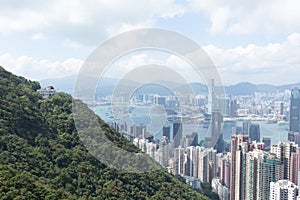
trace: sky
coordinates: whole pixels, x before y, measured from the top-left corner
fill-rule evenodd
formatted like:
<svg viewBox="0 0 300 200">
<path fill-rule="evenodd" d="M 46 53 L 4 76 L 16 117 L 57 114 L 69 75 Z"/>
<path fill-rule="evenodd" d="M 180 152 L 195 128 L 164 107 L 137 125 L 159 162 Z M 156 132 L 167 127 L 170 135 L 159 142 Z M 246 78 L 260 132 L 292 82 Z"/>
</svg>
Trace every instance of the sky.
<svg viewBox="0 0 300 200">
<path fill-rule="evenodd" d="M 173 30 L 183 34 L 197 42 L 207 53 L 217 68 L 224 84 L 229 85 L 247 81 L 258 84 L 264 83 L 277 85 L 300 82 L 300 0 L 267 0 L 263 1 L 255 0 L 251 1 L 221 0 L 126 0 L 90 0 L 84 1 L 74 0 L 70 1 L 54 0 L 41 3 L 31 0 L 18 1 L 14 0 L 8 1 L 0 0 L 0 65 L 11 72 L 33 80 L 38 80 L 76 75 L 79 71 L 84 61 L 96 47 L 109 38 L 120 33 L 138 28 L 151 27 Z M 152 62 L 155 56 L 146 54 L 142 52 L 120 61 L 121 65 L 134 65 Z M 182 62 L 175 59 L 173 54 L 168 56 L 164 63 L 177 65 Z M 182 64 L 181 69 L 186 65 Z"/>
</svg>

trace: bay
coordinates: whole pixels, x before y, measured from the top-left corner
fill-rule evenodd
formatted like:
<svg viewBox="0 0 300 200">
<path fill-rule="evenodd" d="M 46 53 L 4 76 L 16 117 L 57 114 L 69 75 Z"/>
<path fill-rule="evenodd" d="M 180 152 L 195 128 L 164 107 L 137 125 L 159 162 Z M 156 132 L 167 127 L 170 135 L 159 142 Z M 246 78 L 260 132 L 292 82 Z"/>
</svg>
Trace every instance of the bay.
<svg viewBox="0 0 300 200">
<path fill-rule="evenodd" d="M 91 108 L 97 115 L 107 123 L 111 123 L 115 122 L 122 123 L 126 122 L 129 131 L 131 125 L 136 124 L 143 124 L 147 126 L 147 131 L 154 135 L 155 138 L 160 139 L 162 136 L 162 126 L 171 126 L 171 138 L 172 136 L 172 122 L 168 122 L 166 116 L 160 116 L 158 112 L 157 116 L 153 111 L 150 115 L 150 106 L 137 106 L 133 107 L 132 112 L 120 118 L 120 116 L 116 117 L 111 105 L 105 106 L 96 106 Z M 271 124 L 264 121 L 250 121 L 253 123 L 257 123 L 260 125 L 261 141 L 263 137 L 270 137 L 273 145 L 279 142 L 283 142 L 287 141 L 288 137 L 288 125 L 279 125 L 276 123 Z M 207 136 L 208 132 L 208 128 L 209 124 L 202 123 L 198 124 L 192 123 L 183 123 L 183 137 L 190 134 L 194 132 L 198 132 L 199 141 L 203 139 Z M 242 127 L 243 121 L 225 121 L 223 125 L 223 138 L 226 142 L 230 142 L 231 136 L 235 131 L 237 126 Z M 155 118 L 156 124 L 151 123 Z M 161 119 L 160 123 L 158 123 L 159 119 Z"/>
</svg>

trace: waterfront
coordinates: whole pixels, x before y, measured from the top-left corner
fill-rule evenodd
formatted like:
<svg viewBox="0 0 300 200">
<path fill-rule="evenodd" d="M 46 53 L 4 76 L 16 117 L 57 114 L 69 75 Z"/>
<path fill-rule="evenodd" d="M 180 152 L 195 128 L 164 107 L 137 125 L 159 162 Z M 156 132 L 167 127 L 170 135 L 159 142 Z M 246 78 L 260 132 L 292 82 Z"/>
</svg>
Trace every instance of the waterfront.
<svg viewBox="0 0 300 200">
<path fill-rule="evenodd" d="M 172 122 L 168 122 L 166 119 L 166 116 L 160 116 L 159 113 L 151 112 L 151 118 L 149 112 L 149 107 L 145 106 L 135 106 L 131 113 L 123 116 L 123 118 L 117 117 L 119 118 L 114 117 L 114 113 L 110 104 L 105 106 L 97 106 L 90 108 L 101 118 L 108 123 L 116 122 L 122 123 L 126 122 L 129 128 L 133 124 L 143 124 L 147 126 L 147 131 L 154 135 L 159 140 L 162 136 L 162 130 L 161 130 L 163 126 L 171 126 L 171 137 L 172 135 Z M 253 123 L 257 123 L 260 125 L 261 139 L 264 137 L 270 137 L 272 144 L 276 144 L 280 141 L 287 141 L 288 129 L 287 131 L 288 125 L 279 125 L 276 123 L 269 123 L 265 121 L 250 121 Z M 183 123 L 183 137 L 187 134 L 192 134 L 192 132 L 198 132 L 199 137 L 199 141 L 203 139 L 207 136 L 208 128 L 209 124 L 203 123 L 196 124 L 194 123 Z M 230 142 L 231 136 L 235 131 L 237 126 L 242 127 L 243 121 L 225 121 L 223 127 L 223 137 L 226 142 Z M 155 124 L 152 122 L 155 118 Z M 161 121 L 158 120 L 161 119 Z"/>
</svg>

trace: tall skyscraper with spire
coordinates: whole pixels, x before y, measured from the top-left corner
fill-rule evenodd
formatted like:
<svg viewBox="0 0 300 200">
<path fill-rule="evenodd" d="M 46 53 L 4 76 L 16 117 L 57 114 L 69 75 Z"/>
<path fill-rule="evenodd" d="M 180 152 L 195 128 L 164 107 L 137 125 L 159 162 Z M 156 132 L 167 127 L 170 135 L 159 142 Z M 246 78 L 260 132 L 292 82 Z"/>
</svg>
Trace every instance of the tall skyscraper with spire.
<svg viewBox="0 0 300 200">
<path fill-rule="evenodd" d="M 210 79 L 208 85 L 208 112 L 211 116 L 211 121 L 209 131 L 209 136 L 205 138 L 208 147 L 212 147 L 216 148 L 218 152 L 223 152 L 225 147 L 224 146 L 224 142 L 222 130 L 223 126 L 223 118 L 225 103 L 223 106 L 223 103 L 217 103 L 221 101 L 218 100 L 223 100 L 227 99 L 223 96 L 217 96 L 215 92 L 217 88 L 218 87 L 215 87 L 214 79 Z"/>
<path fill-rule="evenodd" d="M 214 83 L 214 79 L 210 79 L 208 85 L 208 91 L 209 89 L 208 94 L 208 113 L 212 113 L 215 107 L 215 99 L 214 86 L 215 88 Z"/>
</svg>

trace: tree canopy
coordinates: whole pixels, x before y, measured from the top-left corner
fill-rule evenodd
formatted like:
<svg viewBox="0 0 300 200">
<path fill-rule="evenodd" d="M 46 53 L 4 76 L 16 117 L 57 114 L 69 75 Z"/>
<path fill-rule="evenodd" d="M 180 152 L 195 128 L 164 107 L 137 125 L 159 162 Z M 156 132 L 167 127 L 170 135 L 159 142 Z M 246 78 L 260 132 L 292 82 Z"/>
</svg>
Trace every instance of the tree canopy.
<svg viewBox="0 0 300 200">
<path fill-rule="evenodd" d="M 74 124 L 72 109 L 72 97 L 64 93 L 59 93 L 50 98 L 42 99 L 36 90 L 40 88 L 39 83 L 16 76 L 0 67 L 0 195 L 0 199 L 107 199 L 208 199 L 164 170 L 160 170 L 147 173 L 123 173 L 103 164 L 96 159 L 86 150 L 79 137 Z M 137 148 L 99 118 L 100 123 L 107 137 L 119 147 L 129 151 L 138 152 Z"/>
</svg>

